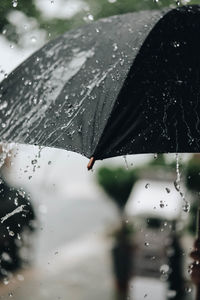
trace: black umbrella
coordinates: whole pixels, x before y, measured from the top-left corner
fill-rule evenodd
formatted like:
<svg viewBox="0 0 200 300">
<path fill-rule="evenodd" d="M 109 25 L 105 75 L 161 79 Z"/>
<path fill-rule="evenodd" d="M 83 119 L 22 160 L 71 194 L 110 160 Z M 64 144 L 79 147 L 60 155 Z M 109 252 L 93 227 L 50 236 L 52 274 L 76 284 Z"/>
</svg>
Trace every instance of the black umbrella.
<svg viewBox="0 0 200 300">
<path fill-rule="evenodd" d="M 187 6 L 168 11 L 146 11 L 107 18 L 78 29 L 70 31 L 50 42 L 30 57 L 15 70 L 0 85 L 0 133 L 2 141 L 33 144 L 47 146 L 56 147 L 78 152 L 89 158 L 93 157 L 91 164 L 96 159 L 102 159 L 114 156 L 138 153 L 189 152 L 200 152 L 200 105 L 199 101 L 200 93 L 200 38 L 200 6 Z"/>
</svg>

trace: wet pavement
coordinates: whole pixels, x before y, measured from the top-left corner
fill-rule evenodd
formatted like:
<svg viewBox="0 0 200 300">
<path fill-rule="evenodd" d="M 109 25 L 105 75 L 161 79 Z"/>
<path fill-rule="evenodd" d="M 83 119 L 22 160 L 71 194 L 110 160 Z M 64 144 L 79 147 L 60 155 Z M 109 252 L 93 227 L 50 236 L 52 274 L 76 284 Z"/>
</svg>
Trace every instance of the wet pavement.
<svg viewBox="0 0 200 300">
<path fill-rule="evenodd" d="M 67 299 L 86 300 L 94 299 L 97 300 L 117 300 L 116 294 L 114 288 L 114 282 L 113 278 L 110 251 L 112 242 L 104 237 L 89 235 L 70 244 L 64 246 L 50 256 L 46 257 L 41 265 L 34 266 L 25 271 L 19 271 L 7 282 L 2 283 L 0 287 L 0 299 L 5 300 L 11 299 L 20 300 L 69 300 Z M 129 297 L 130 300 L 140 300 L 145 299 L 152 300 L 156 299 L 163 300 L 167 300 L 167 282 L 163 282 L 157 278 L 137 277 L 130 282 Z M 192 300 L 192 292 L 183 300 Z"/>
<path fill-rule="evenodd" d="M 40 269 L 39 267 L 23 272 L 18 272 L 10 281 L 7 285 L 3 285 L 3 288 L 0 289 L 1 299 L 7 300 L 11 298 L 17 300 L 42 300 L 46 299 L 50 300 L 61 299 L 75 299 L 79 300 L 98 299 L 110 300 L 113 299 L 113 283 L 111 269 L 111 263 L 108 249 L 110 245 L 101 239 L 97 239 L 94 237 L 85 239 L 85 241 L 72 245 L 70 249 L 64 248 L 54 254 L 54 255 L 44 262 Z"/>
</svg>

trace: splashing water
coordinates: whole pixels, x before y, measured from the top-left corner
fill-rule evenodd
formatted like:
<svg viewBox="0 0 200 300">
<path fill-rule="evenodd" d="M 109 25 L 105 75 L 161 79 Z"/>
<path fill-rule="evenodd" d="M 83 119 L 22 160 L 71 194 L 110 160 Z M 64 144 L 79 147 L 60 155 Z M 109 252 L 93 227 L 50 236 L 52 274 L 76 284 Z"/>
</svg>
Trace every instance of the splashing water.
<svg viewBox="0 0 200 300">
<path fill-rule="evenodd" d="M 180 170 L 179 155 L 180 154 L 176 153 L 176 181 L 175 179 L 174 184 L 175 188 L 180 195 L 184 203 L 183 206 L 183 211 L 185 212 L 189 212 L 190 208 L 190 204 L 189 203 L 185 198 L 183 191 L 181 189 L 181 175 Z"/>
<path fill-rule="evenodd" d="M 22 205 L 20 206 L 11 212 L 7 214 L 3 217 L 1 219 L 1 223 L 5 223 L 3 222 L 5 221 L 12 216 L 23 211 L 25 212 L 27 210 L 24 210 L 24 207 L 26 207 L 26 205 Z"/>
<path fill-rule="evenodd" d="M 127 159 L 126 155 L 124 156 L 123 156 L 125 163 L 127 171 L 129 168 Z"/>
<path fill-rule="evenodd" d="M 11 152 L 15 144 L 13 143 L 7 144 L 9 143 L 0 143 L 0 168 L 5 164 L 6 158 L 11 156 Z"/>
</svg>

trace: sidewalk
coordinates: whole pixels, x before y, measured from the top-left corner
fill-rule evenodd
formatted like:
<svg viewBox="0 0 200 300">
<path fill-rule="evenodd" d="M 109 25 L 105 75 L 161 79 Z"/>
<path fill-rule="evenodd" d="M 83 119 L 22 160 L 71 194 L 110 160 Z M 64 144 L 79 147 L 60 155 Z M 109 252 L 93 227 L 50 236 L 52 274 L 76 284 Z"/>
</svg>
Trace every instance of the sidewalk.
<svg viewBox="0 0 200 300">
<path fill-rule="evenodd" d="M 13 299 L 16 300 L 100 300 L 116 300 L 110 255 L 111 243 L 103 237 L 97 237 L 93 235 L 82 238 L 77 241 L 63 247 L 44 260 L 43 264 L 39 266 L 35 266 L 29 270 L 17 272 L 14 277 L 10 279 L 9 283 L 0 285 L 0 299 L 5 300 Z M 157 278 L 134 277 L 130 284 L 130 292 L 128 300 L 141 300 L 145 299 L 152 300 L 158 299 L 167 300 L 167 282 L 162 282 Z M 185 299 L 192 300 L 192 293 L 189 293 Z"/>
<path fill-rule="evenodd" d="M 99 300 L 113 300 L 113 283 L 111 271 L 111 263 L 109 253 L 109 243 L 102 239 L 91 238 L 87 237 L 84 241 L 80 241 L 69 247 L 65 247 L 54 253 L 41 267 L 34 268 L 28 271 L 22 272 L 18 272 L 10 281 L 7 285 L 2 285 L 0 288 L 0 299 L 7 300 L 11 298 L 17 300 L 42 300 L 46 299 L 51 300 L 62 299 L 69 300 L 88 300 L 92 299 Z"/>
</svg>

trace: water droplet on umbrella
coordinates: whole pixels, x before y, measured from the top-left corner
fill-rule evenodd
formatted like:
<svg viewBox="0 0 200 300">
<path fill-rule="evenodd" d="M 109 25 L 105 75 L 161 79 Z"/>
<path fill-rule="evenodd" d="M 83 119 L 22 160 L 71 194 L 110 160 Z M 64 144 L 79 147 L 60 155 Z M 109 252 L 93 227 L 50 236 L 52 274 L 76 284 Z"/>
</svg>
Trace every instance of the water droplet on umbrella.
<svg viewBox="0 0 200 300">
<path fill-rule="evenodd" d="M 180 47 L 180 43 L 176 41 L 174 41 L 173 44 L 174 47 L 176 48 Z"/>
<path fill-rule="evenodd" d="M 17 207 L 18 205 L 18 200 L 17 196 L 14 200 L 14 203 Z"/>
<path fill-rule="evenodd" d="M 15 235 L 14 232 L 9 230 L 9 234 L 10 236 L 14 236 Z"/>
<path fill-rule="evenodd" d="M 1 103 L 0 106 L 0 110 L 2 110 L 8 106 L 8 105 L 7 101 L 5 101 Z"/>
</svg>

